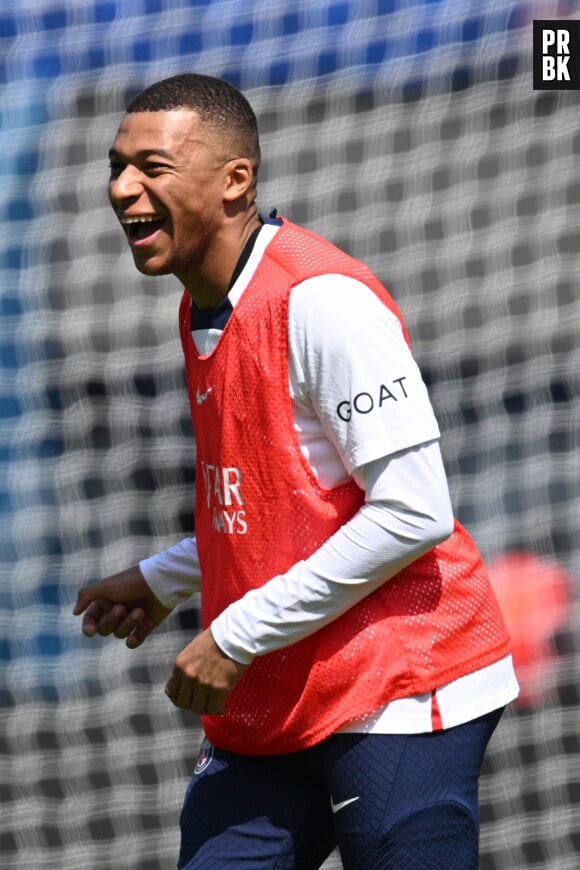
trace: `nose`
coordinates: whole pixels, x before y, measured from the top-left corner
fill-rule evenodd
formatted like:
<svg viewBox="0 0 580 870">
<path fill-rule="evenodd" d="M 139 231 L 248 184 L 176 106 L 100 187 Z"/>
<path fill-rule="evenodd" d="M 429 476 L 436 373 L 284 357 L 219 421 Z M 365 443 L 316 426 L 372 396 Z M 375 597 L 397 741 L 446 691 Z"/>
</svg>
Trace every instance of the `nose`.
<svg viewBox="0 0 580 870">
<path fill-rule="evenodd" d="M 135 167 L 127 164 L 118 174 L 112 175 L 109 181 L 109 197 L 113 203 L 119 204 L 129 199 L 135 199 L 142 193 L 143 189 L 141 174 L 139 170 Z"/>
</svg>

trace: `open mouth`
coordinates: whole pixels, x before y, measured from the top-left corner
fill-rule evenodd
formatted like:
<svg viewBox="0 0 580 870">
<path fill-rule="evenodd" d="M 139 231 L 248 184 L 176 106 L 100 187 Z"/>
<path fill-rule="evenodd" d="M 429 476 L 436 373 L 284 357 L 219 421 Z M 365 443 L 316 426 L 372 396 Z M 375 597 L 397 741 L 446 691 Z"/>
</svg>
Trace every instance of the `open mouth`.
<svg viewBox="0 0 580 870">
<path fill-rule="evenodd" d="M 121 218 L 121 222 L 125 231 L 129 244 L 133 245 L 146 242 L 151 239 L 153 235 L 160 230 L 166 219 L 157 215 L 143 215 L 145 216 L 125 217 Z"/>
</svg>

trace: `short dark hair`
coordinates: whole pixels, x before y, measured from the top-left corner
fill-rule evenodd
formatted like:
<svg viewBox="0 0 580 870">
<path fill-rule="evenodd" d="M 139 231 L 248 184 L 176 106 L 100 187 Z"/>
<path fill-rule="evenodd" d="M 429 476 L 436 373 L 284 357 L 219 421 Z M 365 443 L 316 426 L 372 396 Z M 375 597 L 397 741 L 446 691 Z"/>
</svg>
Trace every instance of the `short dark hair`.
<svg viewBox="0 0 580 870">
<path fill-rule="evenodd" d="M 256 116 L 248 101 L 242 93 L 224 79 L 196 73 L 178 74 L 152 84 L 134 98 L 126 109 L 127 113 L 166 111 L 182 109 L 190 109 L 198 113 L 203 123 L 216 129 L 230 140 L 232 146 L 240 152 L 234 156 L 247 156 L 253 161 L 256 173 L 260 163 L 260 152 L 259 137 Z"/>
</svg>

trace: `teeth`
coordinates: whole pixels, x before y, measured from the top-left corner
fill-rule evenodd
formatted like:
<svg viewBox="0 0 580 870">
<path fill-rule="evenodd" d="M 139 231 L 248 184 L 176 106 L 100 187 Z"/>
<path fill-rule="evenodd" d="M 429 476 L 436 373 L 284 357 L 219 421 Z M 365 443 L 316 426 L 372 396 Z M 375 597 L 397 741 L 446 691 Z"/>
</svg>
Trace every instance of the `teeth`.
<svg viewBox="0 0 580 870">
<path fill-rule="evenodd" d="M 160 216 L 137 216 L 133 217 L 121 217 L 121 223 L 125 225 L 137 223 L 148 223 L 161 220 Z"/>
</svg>

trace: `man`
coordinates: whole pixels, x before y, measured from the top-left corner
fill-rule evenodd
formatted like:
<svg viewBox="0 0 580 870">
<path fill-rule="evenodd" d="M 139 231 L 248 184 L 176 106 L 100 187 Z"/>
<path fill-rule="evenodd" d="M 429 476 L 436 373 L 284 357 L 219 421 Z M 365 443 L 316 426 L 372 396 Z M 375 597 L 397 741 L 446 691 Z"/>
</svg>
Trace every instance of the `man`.
<svg viewBox="0 0 580 870">
<path fill-rule="evenodd" d="M 79 592 L 76 608 L 87 636 L 114 634 L 136 649 L 180 601 L 201 589 L 203 631 L 179 653 L 165 691 L 176 706 L 201 714 L 206 736 L 182 810 L 180 868 L 317 868 L 338 843 L 345 868 L 470 869 L 478 865 L 477 784 L 484 751 L 504 707 L 517 693 L 506 631 L 475 545 L 453 516 L 438 443 L 439 431 L 397 307 L 369 269 L 318 237 L 273 214 L 263 218 L 255 205 L 260 152 L 255 116 L 245 98 L 225 81 L 192 73 L 153 84 L 131 103 L 112 146 L 109 196 L 139 270 L 148 275 L 174 274 L 184 287 L 179 321 L 197 449 L 196 536 Z"/>
</svg>

